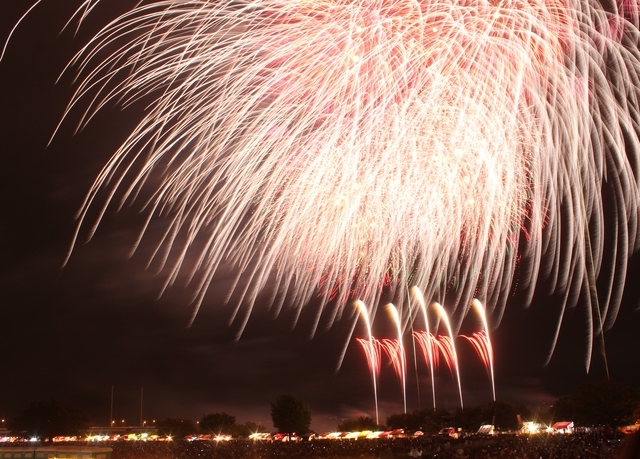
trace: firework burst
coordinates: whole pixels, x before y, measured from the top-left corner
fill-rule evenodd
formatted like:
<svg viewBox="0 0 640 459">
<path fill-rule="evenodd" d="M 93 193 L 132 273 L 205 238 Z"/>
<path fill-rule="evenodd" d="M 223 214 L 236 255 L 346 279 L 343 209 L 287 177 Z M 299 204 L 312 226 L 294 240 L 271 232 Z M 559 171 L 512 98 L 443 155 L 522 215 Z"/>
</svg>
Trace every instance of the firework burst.
<svg viewBox="0 0 640 459">
<path fill-rule="evenodd" d="M 451 317 L 464 317 L 472 297 L 482 298 L 495 325 L 499 324 L 508 294 L 516 286 L 532 296 L 539 274 L 551 279 L 552 291 L 564 292 L 566 305 L 573 305 L 586 292 L 591 336 L 613 324 L 619 307 L 629 253 L 638 247 L 638 100 L 640 68 L 638 10 L 633 2 L 618 6 L 575 0 L 482 1 L 450 0 L 279 0 L 244 1 L 146 0 L 104 27 L 77 55 L 70 67 L 78 72 L 78 87 L 65 118 L 79 106 L 86 109 L 81 126 L 106 104 L 149 103 L 144 116 L 96 179 L 81 210 L 78 236 L 94 231 L 107 207 L 134 199 L 145 189 L 148 222 L 160 216 L 168 223 L 156 256 L 162 264 L 171 259 L 167 284 L 173 283 L 187 258 L 193 255 L 194 302 L 198 307 L 221 263 L 231 262 L 250 280 L 238 290 L 249 312 L 259 292 L 269 285 L 302 306 L 314 296 L 343 305 L 358 297 L 375 310 L 385 286 L 399 306 L 407 303 L 407 286 L 419 285 L 428 299 L 447 293 Z M 86 0 L 76 15 L 81 21 L 100 1 Z M 97 219 L 88 216 L 93 207 L 102 209 Z M 599 274 L 599 293 L 592 292 Z"/>
</svg>

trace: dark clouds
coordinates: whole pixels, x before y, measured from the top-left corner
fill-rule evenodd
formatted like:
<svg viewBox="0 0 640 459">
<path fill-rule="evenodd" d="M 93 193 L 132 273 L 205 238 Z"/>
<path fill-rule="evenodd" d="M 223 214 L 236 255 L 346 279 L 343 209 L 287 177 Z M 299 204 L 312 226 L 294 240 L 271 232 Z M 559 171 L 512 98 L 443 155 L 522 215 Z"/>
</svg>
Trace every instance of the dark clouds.
<svg viewBox="0 0 640 459">
<path fill-rule="evenodd" d="M 287 304 L 277 318 L 273 309 L 258 303 L 240 339 L 236 340 L 245 306 L 236 321 L 229 324 L 235 304 L 223 302 L 234 274 L 229 268 L 220 271 L 191 327 L 193 287 L 186 284 L 186 274 L 160 296 L 167 273 L 147 264 L 158 228 L 151 226 L 149 236 L 134 254 L 130 253 L 144 219 L 136 205 L 107 213 L 104 222 L 89 243 L 83 235 L 67 264 L 63 267 L 75 229 L 75 216 L 96 174 L 124 136 L 136 113 L 107 110 L 79 134 L 73 135 L 73 122 L 64 123 L 58 135 L 47 145 L 70 97 L 71 75 L 55 80 L 88 33 L 82 28 L 75 40 L 70 30 L 58 35 L 74 6 L 46 0 L 18 28 L 0 68 L 0 150 L 3 159 L 0 186 L 2 204 L 0 286 L 2 357 L 3 378 L 0 383 L 0 415 L 8 418 L 31 401 L 52 397 L 85 410 L 98 425 L 109 421 L 111 386 L 114 390 L 114 417 L 137 425 L 143 398 L 143 418 L 178 416 L 198 419 L 207 412 L 228 411 L 242 421 L 252 420 L 270 426 L 269 403 L 279 394 L 290 393 L 306 399 L 314 413 L 313 427 L 321 431 L 335 426 L 337 418 L 374 413 L 373 395 L 366 362 L 356 342 L 350 342 L 340 369 L 336 370 L 352 326 L 354 310 L 330 328 L 325 314 L 313 339 L 309 338 L 317 309 L 309 304 L 297 319 L 298 305 Z M 598 342 L 590 375 L 584 370 L 588 325 L 579 308 L 566 311 L 556 351 L 548 366 L 544 366 L 561 308 L 556 299 L 538 295 L 528 310 L 515 294 L 500 327 L 494 333 L 497 398 L 539 405 L 573 389 L 584 379 L 603 379 L 605 372 Z M 636 307 L 640 294 L 637 283 L 638 260 L 636 256 L 619 321 L 605 336 L 611 378 L 627 384 L 638 384 L 640 364 L 636 336 L 640 323 Z M 462 385 L 466 404 L 489 402 L 492 391 L 485 371 L 468 351 L 462 351 Z M 402 410 L 401 385 L 386 366 L 380 382 L 380 410 L 383 417 Z M 411 367 L 407 387 L 409 410 L 431 405 L 430 385 L 424 365 L 418 364 L 419 387 Z M 459 405 L 456 384 L 446 370 L 439 371 L 437 381 L 438 405 L 453 409 Z M 0 40 L 8 36 L 8 31 L 25 9 L 24 1 L 11 0 L 3 4 Z M 106 7 L 95 21 L 108 19 Z M 358 324 L 355 336 L 366 336 Z"/>
</svg>

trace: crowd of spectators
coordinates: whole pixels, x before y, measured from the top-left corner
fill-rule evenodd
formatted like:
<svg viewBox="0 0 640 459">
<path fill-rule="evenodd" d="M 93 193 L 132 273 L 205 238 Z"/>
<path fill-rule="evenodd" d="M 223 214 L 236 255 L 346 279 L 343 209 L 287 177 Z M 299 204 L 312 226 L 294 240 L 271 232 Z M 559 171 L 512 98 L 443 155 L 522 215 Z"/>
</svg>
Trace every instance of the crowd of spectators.
<svg viewBox="0 0 640 459">
<path fill-rule="evenodd" d="M 623 452 L 627 442 L 622 434 L 610 432 L 599 432 L 568 435 L 468 437 L 460 439 L 427 436 L 417 439 L 402 438 L 366 440 L 318 440 L 294 442 L 280 442 L 237 440 L 218 442 L 203 441 L 143 442 L 115 442 L 108 445 L 113 448 L 112 459 L 373 459 L 410 458 L 415 457 L 445 459 L 490 459 L 499 458 L 522 459 L 577 459 L 584 458 L 603 459 L 640 457 Z"/>
<path fill-rule="evenodd" d="M 586 432 L 567 435 L 535 435 L 527 436 L 505 435 L 488 436 L 472 435 L 457 439 L 446 436 L 423 436 L 418 438 L 317 440 L 291 442 L 242 440 L 219 441 L 185 440 L 163 441 L 119 441 L 75 444 L 74 446 L 93 446 L 108 447 L 112 448 L 111 459 L 409 459 L 414 458 L 441 459 L 640 459 L 640 432 L 630 436 L 612 431 Z"/>
</svg>

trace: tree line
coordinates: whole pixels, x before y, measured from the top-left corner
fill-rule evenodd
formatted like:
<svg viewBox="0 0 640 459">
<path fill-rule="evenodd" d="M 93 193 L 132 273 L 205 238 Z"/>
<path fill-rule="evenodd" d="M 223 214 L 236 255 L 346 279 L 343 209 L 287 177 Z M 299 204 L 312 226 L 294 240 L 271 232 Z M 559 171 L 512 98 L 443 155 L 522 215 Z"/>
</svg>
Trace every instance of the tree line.
<svg viewBox="0 0 640 459">
<path fill-rule="evenodd" d="M 491 402 L 481 406 L 449 411 L 441 409 L 425 409 L 387 416 L 386 425 L 378 425 L 372 418 L 364 416 L 341 421 L 335 428 L 339 431 L 350 431 L 400 429 L 411 431 L 420 430 L 427 434 L 436 433 L 443 427 L 454 427 L 474 431 L 484 424 L 491 424 L 500 430 L 516 430 L 522 420 L 535 420 L 548 424 L 559 421 L 573 421 L 576 426 L 604 426 L 614 428 L 632 424 L 640 419 L 640 391 L 608 381 L 583 384 L 575 393 L 559 398 L 547 411 L 534 413 L 528 407 L 501 401 Z M 45 441 L 57 436 L 76 436 L 86 434 L 90 425 L 89 419 L 79 411 L 64 406 L 56 400 L 34 402 L 13 418 L 8 420 L 7 426 L 13 435 L 27 437 L 37 437 Z M 180 439 L 195 434 L 230 435 L 236 437 L 245 437 L 256 431 L 266 431 L 265 427 L 252 422 L 237 424 L 235 416 L 224 412 L 214 412 L 203 415 L 197 424 L 190 420 L 175 418 L 169 418 L 158 421 L 155 426 L 158 434 Z M 271 417 L 274 429 L 283 434 L 303 434 L 311 432 L 312 412 L 304 401 L 292 395 L 280 395 L 271 404 Z"/>
<path fill-rule="evenodd" d="M 55 399 L 50 400 L 33 402 L 16 416 L 8 420 L 7 427 L 13 436 L 28 438 L 36 437 L 46 442 L 58 436 L 82 436 L 90 429 L 90 419 L 80 411 L 65 406 Z M 159 435 L 183 438 L 195 434 L 230 435 L 238 437 L 246 437 L 255 432 L 266 431 L 265 427 L 253 422 L 238 424 L 234 416 L 224 412 L 216 412 L 203 415 L 197 424 L 191 420 L 179 418 L 166 418 L 156 422 L 155 429 Z M 289 434 L 309 432 L 312 418 L 311 411 L 305 402 L 291 395 L 280 395 L 271 405 L 271 416 L 273 425 L 278 432 Z"/>
</svg>

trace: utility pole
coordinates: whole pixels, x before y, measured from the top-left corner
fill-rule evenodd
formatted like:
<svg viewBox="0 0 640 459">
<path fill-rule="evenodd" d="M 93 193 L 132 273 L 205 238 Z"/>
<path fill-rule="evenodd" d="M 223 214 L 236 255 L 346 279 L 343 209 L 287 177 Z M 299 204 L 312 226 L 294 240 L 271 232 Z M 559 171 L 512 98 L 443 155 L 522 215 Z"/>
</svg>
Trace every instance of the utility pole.
<svg viewBox="0 0 640 459">
<path fill-rule="evenodd" d="M 114 387 L 115 386 L 111 385 L 111 397 L 110 408 L 109 431 L 110 435 L 112 433 L 111 430 L 113 427 L 113 405 L 114 391 Z"/>
<path fill-rule="evenodd" d="M 143 416 L 143 387 L 141 387 L 140 398 L 140 426 L 143 427 L 144 427 Z"/>
</svg>

